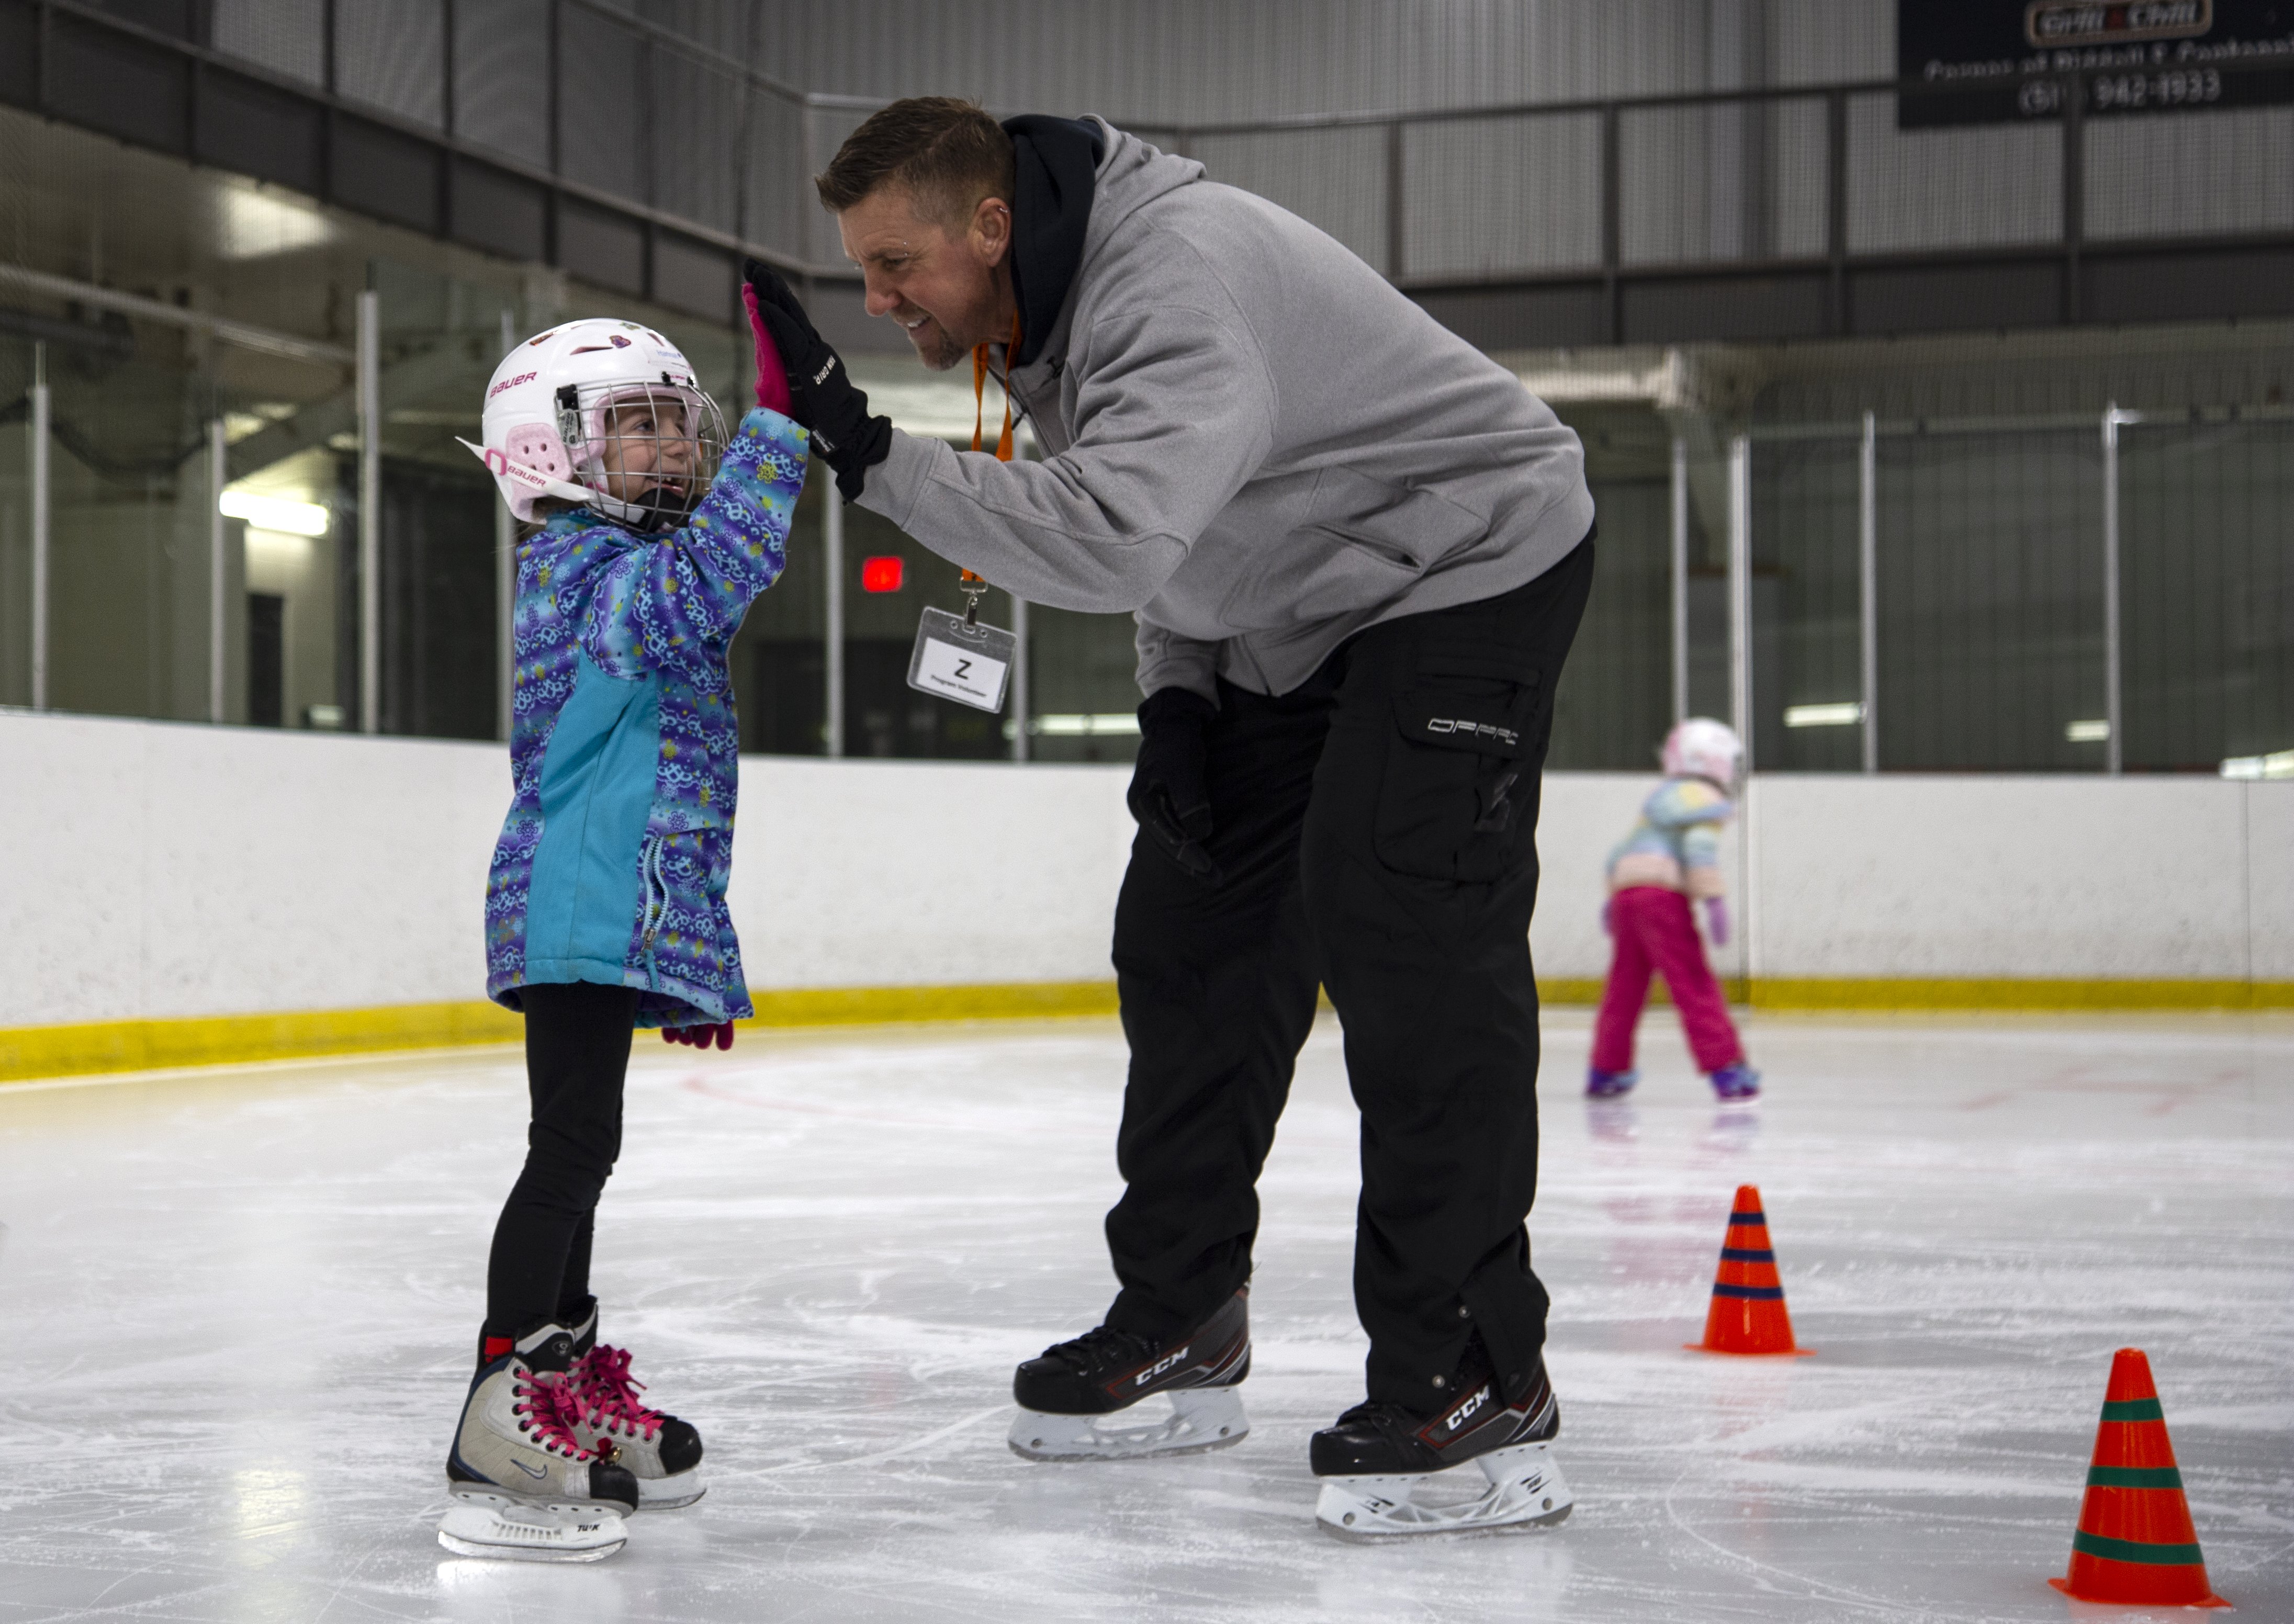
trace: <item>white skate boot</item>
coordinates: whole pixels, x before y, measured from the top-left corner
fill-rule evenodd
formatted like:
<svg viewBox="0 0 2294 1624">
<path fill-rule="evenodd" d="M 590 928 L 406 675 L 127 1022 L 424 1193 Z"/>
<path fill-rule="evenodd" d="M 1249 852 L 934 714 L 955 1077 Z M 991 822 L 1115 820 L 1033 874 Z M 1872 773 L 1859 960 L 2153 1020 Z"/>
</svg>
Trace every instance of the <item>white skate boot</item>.
<svg viewBox="0 0 2294 1624">
<path fill-rule="evenodd" d="M 1558 1523 L 1569 1516 L 1574 1498 L 1549 1450 L 1558 1431 L 1558 1408 L 1541 1361 L 1528 1392 L 1515 1404 L 1505 1406 L 1492 1376 L 1485 1376 L 1449 1409 L 1428 1418 L 1390 1403 L 1359 1404 L 1311 1440 L 1311 1466 L 1322 1482 L 1316 1510 L 1317 1525 L 1339 1539 L 1367 1541 L 1402 1536 Z"/>
<path fill-rule="evenodd" d="M 630 1377 L 630 1353 L 597 1341 L 597 1306 L 591 1299 L 585 1318 L 574 1332 L 574 1361 L 565 1381 L 571 1431 L 582 1446 L 628 1469 L 636 1480 L 640 1509 L 665 1509 L 691 1505 L 706 1491 L 697 1474 L 704 1448 L 696 1429 L 688 1423 L 646 1406 L 636 1397 L 644 1386 Z"/>
<path fill-rule="evenodd" d="M 639 1503 L 636 1480 L 627 1469 L 604 1459 L 574 1437 L 564 1381 L 572 1360 L 572 1335 L 552 1323 L 517 1339 L 481 1366 L 473 1380 L 447 1463 L 448 1489 L 458 1503 L 440 1523 L 439 1543 L 457 1555 L 525 1561 L 582 1562 L 600 1560 L 621 1549 L 628 1536 L 622 1518 Z"/>
<path fill-rule="evenodd" d="M 1246 1287 L 1193 1333 L 1162 1344 L 1102 1326 L 1017 1367 L 1013 1393 L 1020 1408 L 1007 1441 L 1022 1458 L 1042 1461 L 1119 1460 L 1202 1452 L 1238 1444 L 1249 1430 L 1238 1391 L 1250 1367 Z M 1130 1414 L 1132 1406 L 1165 1394 L 1168 1414 Z"/>
</svg>

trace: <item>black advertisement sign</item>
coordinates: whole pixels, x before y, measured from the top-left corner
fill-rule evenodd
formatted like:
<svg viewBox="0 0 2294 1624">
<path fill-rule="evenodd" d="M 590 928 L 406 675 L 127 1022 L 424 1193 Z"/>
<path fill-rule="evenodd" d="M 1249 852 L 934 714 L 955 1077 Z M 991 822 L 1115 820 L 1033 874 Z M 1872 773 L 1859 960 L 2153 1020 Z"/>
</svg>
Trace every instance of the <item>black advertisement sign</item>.
<svg viewBox="0 0 2294 1624">
<path fill-rule="evenodd" d="M 1899 74 L 1935 86 L 1935 93 L 1899 95 L 1897 126 L 1905 129 L 2057 119 L 2075 75 L 2085 117 L 2106 117 L 2294 102 L 2294 0 L 1898 0 Z"/>
</svg>

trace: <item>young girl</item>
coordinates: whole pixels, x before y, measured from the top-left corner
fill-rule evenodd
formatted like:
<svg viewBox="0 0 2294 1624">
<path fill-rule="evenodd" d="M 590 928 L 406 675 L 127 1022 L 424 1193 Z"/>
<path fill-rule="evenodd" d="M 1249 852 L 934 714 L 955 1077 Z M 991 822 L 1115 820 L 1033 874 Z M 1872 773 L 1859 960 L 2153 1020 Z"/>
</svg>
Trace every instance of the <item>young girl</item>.
<svg viewBox="0 0 2294 1624">
<path fill-rule="evenodd" d="M 1635 828 L 1609 857 L 1604 924 L 1614 938 L 1614 956 L 1597 1022 L 1586 1093 L 1598 1099 L 1623 1095 L 1639 1081 L 1632 1065 L 1635 1031 L 1653 970 L 1663 974 L 1680 1016 L 1695 1062 L 1722 1100 L 1749 1100 L 1759 1094 L 1759 1074 L 1750 1068 L 1698 938 L 1688 899 L 1703 898 L 1714 946 L 1727 945 L 1729 921 L 1719 861 L 1719 833 L 1734 811 L 1730 801 L 1742 764 L 1742 745 L 1731 727 L 1710 719 L 1689 719 L 1672 728 L 1660 754 L 1666 780 L 1647 798 Z"/>
<path fill-rule="evenodd" d="M 640 1403 L 626 1352 L 600 1343 L 589 1278 L 594 1207 L 620 1149 L 623 1082 L 634 1027 L 729 1048 L 734 1020 L 752 1015 L 727 902 L 738 743 L 727 652 L 752 600 L 777 580 L 806 466 L 807 434 L 786 418 L 787 386 L 770 345 L 761 345 L 757 405 L 728 443 L 721 419 L 677 346 L 639 323 L 595 318 L 559 325 L 519 346 L 499 368 L 486 392 L 481 455 L 517 516 L 541 526 L 519 546 L 515 628 L 514 800 L 492 860 L 485 907 L 490 996 L 524 1015 L 532 1115 L 526 1157 L 493 1234 L 476 1368 L 447 1461 L 448 1487 L 460 1503 L 441 1528 L 441 1542 L 464 1554 L 580 1561 L 608 1555 L 625 1538 L 619 1514 L 697 1499 L 701 1440 L 692 1425 Z"/>
</svg>

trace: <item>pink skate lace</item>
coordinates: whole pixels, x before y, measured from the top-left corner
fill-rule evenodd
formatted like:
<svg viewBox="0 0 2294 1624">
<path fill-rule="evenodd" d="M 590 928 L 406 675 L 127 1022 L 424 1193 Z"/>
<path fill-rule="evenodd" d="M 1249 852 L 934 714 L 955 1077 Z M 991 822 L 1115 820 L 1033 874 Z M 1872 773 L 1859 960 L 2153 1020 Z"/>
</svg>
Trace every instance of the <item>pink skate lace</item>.
<svg viewBox="0 0 2294 1624">
<path fill-rule="evenodd" d="M 630 1352 L 599 1343 L 585 1354 L 570 1375 L 566 1385 L 572 1392 L 574 1417 L 586 1418 L 609 1433 L 625 1432 L 650 1442 L 655 1439 L 667 1417 L 642 1404 L 636 1396 L 644 1387 L 629 1375 L 631 1358 Z"/>
<path fill-rule="evenodd" d="M 581 1415 L 568 1379 L 544 1380 L 530 1371 L 524 1371 L 514 1384 L 512 1413 L 521 1417 L 520 1430 L 528 1433 L 534 1443 L 547 1451 L 565 1456 L 577 1462 L 594 1459 L 593 1452 L 582 1444 L 572 1430 Z"/>
</svg>

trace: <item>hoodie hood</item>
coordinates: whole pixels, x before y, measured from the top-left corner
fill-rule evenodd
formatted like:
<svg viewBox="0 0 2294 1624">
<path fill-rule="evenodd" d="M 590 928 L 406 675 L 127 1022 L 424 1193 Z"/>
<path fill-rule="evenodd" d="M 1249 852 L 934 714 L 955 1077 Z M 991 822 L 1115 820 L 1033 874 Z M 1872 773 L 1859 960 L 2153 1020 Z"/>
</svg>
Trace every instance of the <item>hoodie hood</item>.
<svg viewBox="0 0 2294 1624">
<path fill-rule="evenodd" d="M 1014 221 L 1013 280 L 1021 315 L 1022 350 L 1008 363 L 1017 369 L 1062 361 L 1067 350 L 1078 278 L 1103 249 L 1113 231 L 1137 209 L 1205 175 L 1200 163 L 1166 154 L 1094 116 L 1071 120 L 1028 115 L 1010 121 L 1018 164 Z M 1087 158 L 1095 168 L 1052 188 L 1050 165 L 1060 162 L 1072 176 L 1078 158 Z M 1045 166 L 1037 189 L 1030 189 L 1029 162 Z"/>
<path fill-rule="evenodd" d="M 1006 364 L 1025 365 L 1037 359 L 1052 332 L 1081 260 L 1093 203 L 1094 175 L 1105 148 L 1101 126 L 1092 121 L 1029 114 L 1006 121 L 1003 126 L 1013 140 L 1015 164 L 1012 272 L 1022 335 L 1020 353 Z"/>
</svg>

